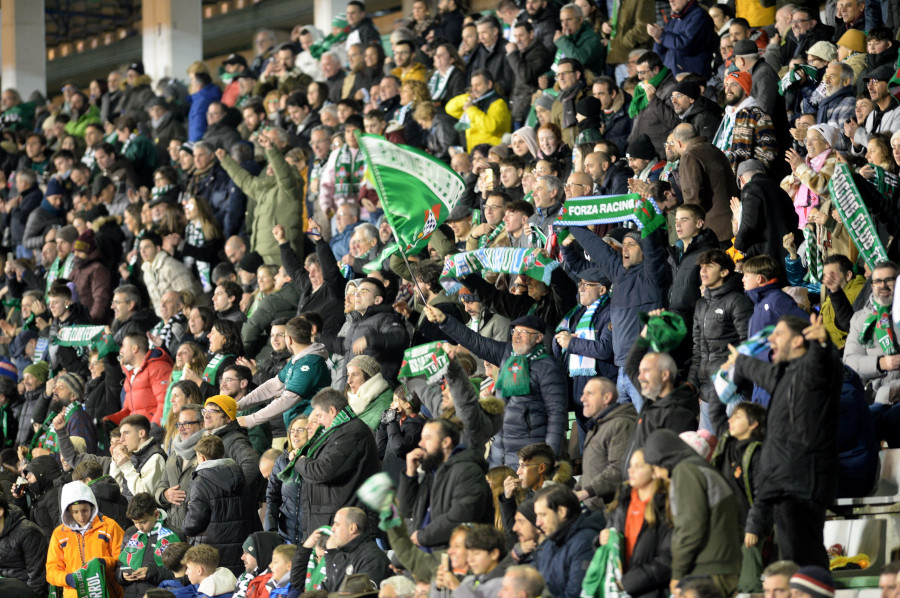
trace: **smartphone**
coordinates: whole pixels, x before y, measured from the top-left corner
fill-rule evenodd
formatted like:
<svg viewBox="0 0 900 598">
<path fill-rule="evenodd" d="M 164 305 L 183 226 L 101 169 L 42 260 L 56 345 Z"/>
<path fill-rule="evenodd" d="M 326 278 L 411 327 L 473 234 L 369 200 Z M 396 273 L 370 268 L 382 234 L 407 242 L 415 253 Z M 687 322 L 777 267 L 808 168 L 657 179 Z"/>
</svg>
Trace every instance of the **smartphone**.
<svg viewBox="0 0 900 598">
<path fill-rule="evenodd" d="M 450 570 L 449 563 L 449 554 L 445 552 L 445 553 L 442 554 L 441 559 L 441 567 L 446 570 L 448 571 Z"/>
<path fill-rule="evenodd" d="M 486 190 L 494 190 L 494 174 L 493 169 L 487 167 L 484 171 L 484 185 Z"/>
<path fill-rule="evenodd" d="M 133 569 L 130 566 L 126 565 L 121 565 L 120 567 L 120 571 L 124 574 L 129 573 L 127 574 L 133 573 Z"/>
</svg>

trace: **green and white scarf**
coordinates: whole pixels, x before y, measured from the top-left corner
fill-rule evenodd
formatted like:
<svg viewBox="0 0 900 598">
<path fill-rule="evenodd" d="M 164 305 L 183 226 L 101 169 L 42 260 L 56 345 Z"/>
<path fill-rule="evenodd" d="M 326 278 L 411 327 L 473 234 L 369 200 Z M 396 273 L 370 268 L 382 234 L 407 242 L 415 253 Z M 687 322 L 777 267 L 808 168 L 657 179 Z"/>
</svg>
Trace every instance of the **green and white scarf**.
<svg viewBox="0 0 900 598">
<path fill-rule="evenodd" d="M 446 74 L 442 76 L 439 70 L 435 69 L 434 73 L 429 80 L 428 87 L 430 93 L 430 97 L 435 100 L 440 99 L 449 81 L 451 75 L 454 71 L 456 67 L 451 65 Z"/>
<path fill-rule="evenodd" d="M 328 428 L 319 426 L 314 434 L 308 441 L 296 454 L 285 468 L 277 475 L 282 482 L 295 482 L 298 475 L 295 469 L 295 465 L 299 458 L 315 453 L 333 434 L 337 428 L 358 417 L 349 405 L 338 413 Z"/>
<path fill-rule="evenodd" d="M 471 121 L 467 111 L 464 111 L 459 120 L 454 127 L 457 131 L 465 131 L 471 128 Z M 471 100 L 474 106 L 478 108 L 478 104 L 497 95 L 495 91 L 491 90 L 479 97 Z"/>
<path fill-rule="evenodd" d="M 817 243 L 819 236 L 816 231 L 809 226 L 802 228 L 805 244 L 805 251 L 808 269 L 804 279 L 805 281 L 817 284 L 821 283 L 824 275 L 824 265 L 823 256 Z M 823 236 L 829 234 L 826 228 L 822 227 L 820 232 Z"/>
<path fill-rule="evenodd" d="M 106 584 L 106 563 L 103 559 L 98 557 L 90 560 L 79 569 L 72 573 L 74 580 L 74 588 L 76 592 L 77 598 L 109 598 L 109 593 Z"/>
<path fill-rule="evenodd" d="M 505 231 L 505 222 L 501 221 L 490 233 L 481 236 L 478 240 L 478 247 L 483 248 L 487 247 L 501 234 Z"/>
<path fill-rule="evenodd" d="M 543 359 L 548 357 L 544 343 L 539 341 L 527 354 L 519 355 L 512 351 L 500 370 L 496 383 L 496 389 L 500 391 L 504 398 L 529 394 L 531 388 L 530 375 L 530 362 Z"/>
<path fill-rule="evenodd" d="M 887 306 L 875 305 L 871 313 L 867 316 L 859 337 L 860 342 L 866 344 L 871 340 L 874 334 L 874 339 L 885 355 L 893 355 L 897 353 L 897 345 L 894 333 L 891 317 L 891 306 Z"/>
<path fill-rule="evenodd" d="M 603 295 L 585 309 L 577 324 L 573 333 L 574 337 L 590 341 L 596 340 L 596 331 L 592 325 L 593 316 L 607 304 L 610 298 L 610 293 Z M 596 366 L 596 360 L 589 356 L 568 353 L 568 369 L 570 377 L 581 376 L 593 376 L 597 375 Z M 570 320 L 582 306 L 578 305 L 567 314 L 556 328 L 556 332 L 570 331 Z"/>
<path fill-rule="evenodd" d="M 635 87 L 631 103 L 628 108 L 629 117 L 633 119 L 650 104 L 643 87 L 640 83 Z M 667 67 L 662 67 L 657 75 L 652 78 L 648 83 L 657 89 L 660 84 L 671 71 Z"/>
<path fill-rule="evenodd" d="M 216 383 L 218 374 L 218 370 L 224 360 L 230 357 L 234 357 L 234 355 L 217 353 L 208 364 L 205 369 L 202 377 L 203 381 L 212 384 Z"/>
<path fill-rule="evenodd" d="M 307 570 L 304 591 L 313 591 L 322 589 L 322 584 L 325 579 L 327 573 L 326 568 L 326 557 L 317 560 L 315 549 L 311 553 L 307 563 Z M 328 536 L 332 535 L 331 526 L 325 525 L 318 528 L 324 534 Z"/>
<path fill-rule="evenodd" d="M 53 452 L 58 452 L 59 448 L 58 438 L 58 434 L 52 423 L 53 420 L 59 413 L 54 411 L 49 413 L 41 427 L 32 439 L 31 448 L 44 448 Z M 80 401 L 74 401 L 68 405 L 62 411 L 66 424 L 71 420 L 77 410 L 81 408 Z"/>
<path fill-rule="evenodd" d="M 69 279 L 73 268 L 74 258 L 74 252 L 70 252 L 70 253 L 65 260 L 61 262 L 58 256 L 51 265 L 47 274 L 46 286 L 46 290 L 48 292 L 53 282 L 60 278 Z"/>
<path fill-rule="evenodd" d="M 335 195 L 339 197 L 356 196 L 364 177 L 365 163 L 364 157 L 358 149 L 355 156 L 352 150 L 348 145 L 344 144 L 338 150 L 335 163 Z"/>
<path fill-rule="evenodd" d="M 149 533 L 137 532 L 132 535 L 120 552 L 119 561 L 124 565 L 136 569 L 142 566 L 145 551 L 148 547 L 153 549 L 154 561 L 157 567 L 163 567 L 163 562 L 161 556 L 169 544 L 180 542 L 181 540 L 175 532 L 162 526 L 166 519 L 165 511 L 159 510 L 159 517 L 156 523 Z M 152 541 L 151 536 L 156 536 L 155 542 Z"/>
</svg>

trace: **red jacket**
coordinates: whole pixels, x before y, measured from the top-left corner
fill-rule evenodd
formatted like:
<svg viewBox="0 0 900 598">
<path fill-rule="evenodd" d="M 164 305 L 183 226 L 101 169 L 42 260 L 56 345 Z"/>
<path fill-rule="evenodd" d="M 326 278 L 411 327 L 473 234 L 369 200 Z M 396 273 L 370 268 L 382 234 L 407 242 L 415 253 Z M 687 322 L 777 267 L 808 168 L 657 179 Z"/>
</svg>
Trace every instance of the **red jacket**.
<svg viewBox="0 0 900 598">
<path fill-rule="evenodd" d="M 160 349 L 151 349 L 147 354 L 141 366 L 132 372 L 122 369 L 125 373 L 124 387 L 125 391 L 125 398 L 123 408 L 118 412 L 110 415 L 105 418 L 118 425 L 122 419 L 131 414 L 143 414 L 153 423 L 160 425 L 166 392 L 173 367 L 173 361 L 166 352 Z"/>
<path fill-rule="evenodd" d="M 245 594 L 247 598 L 268 598 L 269 592 L 266 585 L 272 576 L 271 572 L 256 576 L 249 582 L 247 590 Z"/>
</svg>

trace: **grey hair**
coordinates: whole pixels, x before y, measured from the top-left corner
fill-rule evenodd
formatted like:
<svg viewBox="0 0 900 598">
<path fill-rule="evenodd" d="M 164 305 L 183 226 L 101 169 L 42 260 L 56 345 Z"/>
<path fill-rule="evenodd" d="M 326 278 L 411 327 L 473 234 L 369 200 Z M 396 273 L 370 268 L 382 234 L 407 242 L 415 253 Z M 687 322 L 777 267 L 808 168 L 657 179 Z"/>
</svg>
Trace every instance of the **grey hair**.
<svg viewBox="0 0 900 598">
<path fill-rule="evenodd" d="M 551 175 L 544 175 L 539 177 L 539 180 L 546 182 L 548 186 L 548 190 L 552 193 L 555 189 L 557 192 L 556 197 L 559 199 L 565 197 L 565 185 L 559 178 Z"/>
<path fill-rule="evenodd" d="M 288 140 L 287 132 L 283 127 L 273 126 L 270 130 L 274 132 L 277 136 L 279 141 L 285 144 Z"/>
<path fill-rule="evenodd" d="M 114 289 L 113 294 L 119 294 L 124 296 L 126 301 L 135 302 L 135 309 L 140 308 L 141 302 L 139 289 L 135 285 L 129 284 L 124 284 Z"/>
<path fill-rule="evenodd" d="M 327 125 L 321 124 L 316 126 L 311 130 L 311 134 L 318 132 L 323 132 L 327 135 L 329 139 L 333 136 L 335 132 L 333 128 Z"/>
<path fill-rule="evenodd" d="M 846 81 L 848 81 L 847 85 L 852 83 L 854 76 L 854 72 L 851 66 L 845 63 L 835 60 L 830 63 L 829 66 L 832 64 L 836 64 L 840 65 L 841 71 L 840 77 L 842 85 Z"/>
<path fill-rule="evenodd" d="M 580 19 L 585 18 L 582 9 L 578 5 L 573 3 L 570 3 L 563 6 L 560 10 L 561 13 L 564 10 L 571 10 L 576 17 Z"/>
<path fill-rule="evenodd" d="M 381 583 L 380 588 L 391 587 L 393 588 L 398 598 L 411 598 L 415 593 L 415 585 L 412 580 L 402 575 L 396 575 L 385 579 Z"/>
<path fill-rule="evenodd" d="M 337 54 L 332 51 L 324 52 L 320 58 L 320 62 L 323 61 L 327 57 L 335 61 L 339 66 L 341 61 Z"/>
<path fill-rule="evenodd" d="M 658 357 L 657 365 L 661 373 L 667 371 L 670 373 L 670 378 L 674 385 L 674 383 L 677 377 L 678 367 L 673 357 L 668 353 L 655 353 Z"/>
<path fill-rule="evenodd" d="M 193 148 L 194 151 L 200 149 L 214 155 L 215 150 L 213 146 L 209 142 L 200 140 L 194 143 Z"/>
<path fill-rule="evenodd" d="M 411 30 L 405 27 L 399 27 L 393 31 L 390 35 L 390 39 L 391 43 L 396 43 L 400 41 L 414 41 L 416 37 L 415 33 Z"/>
<path fill-rule="evenodd" d="M 354 235 L 357 231 L 371 241 L 379 241 L 378 229 L 373 225 L 369 223 L 359 225 L 355 230 Z"/>
<path fill-rule="evenodd" d="M 337 116 L 337 110 L 335 104 L 325 104 L 320 110 L 320 116 L 322 112 L 327 112 L 332 115 L 336 118 Z M 337 132 L 333 132 L 333 134 Z"/>
</svg>

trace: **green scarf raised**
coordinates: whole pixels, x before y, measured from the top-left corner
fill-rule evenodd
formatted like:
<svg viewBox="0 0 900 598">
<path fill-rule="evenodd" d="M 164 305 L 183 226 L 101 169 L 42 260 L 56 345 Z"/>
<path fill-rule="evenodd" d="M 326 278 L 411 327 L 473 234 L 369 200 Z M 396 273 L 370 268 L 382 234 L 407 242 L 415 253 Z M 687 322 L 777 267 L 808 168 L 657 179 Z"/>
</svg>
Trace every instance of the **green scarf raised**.
<svg viewBox="0 0 900 598">
<path fill-rule="evenodd" d="M 642 85 L 638 84 L 634 90 L 633 97 L 628 109 L 629 116 L 633 119 L 644 109 L 650 104 Z M 657 89 L 659 85 L 671 71 L 666 67 L 662 67 L 658 74 L 651 79 L 648 83 Z"/>
<path fill-rule="evenodd" d="M 882 350 L 885 355 L 892 355 L 897 353 L 897 346 L 891 319 L 891 306 L 885 306 L 875 305 L 872 312 L 868 315 L 865 321 L 859 337 L 860 342 L 866 344 L 871 340 L 873 332 L 875 340 Z"/>
<path fill-rule="evenodd" d="M 153 548 L 154 560 L 157 567 L 163 567 L 161 555 L 169 544 L 182 541 L 175 532 L 162 526 L 167 516 L 160 510 L 157 522 L 149 533 L 137 532 L 132 536 L 121 550 L 119 560 L 124 565 L 136 569 L 142 567 L 145 551 L 148 547 Z M 151 544 L 151 538 L 154 534 L 157 540 Z"/>
<path fill-rule="evenodd" d="M 15 439 L 13 433 L 12 437 L 9 433 L 9 425 L 10 411 L 7 403 L 0 406 L 0 431 L 2 431 L 2 448 L 7 448 L 12 447 Z"/>
<path fill-rule="evenodd" d="M 58 452 L 59 448 L 57 432 L 52 423 L 58 412 L 53 411 L 49 413 L 41 427 L 32 439 L 31 446 L 32 449 L 37 447 L 44 448 L 53 452 Z M 81 406 L 79 401 L 73 401 L 62 411 L 66 425 Z"/>
<path fill-rule="evenodd" d="M 218 380 L 218 371 L 223 361 L 224 360 L 235 355 L 217 353 L 204 369 L 202 380 L 211 384 L 216 384 Z"/>
<path fill-rule="evenodd" d="M 322 584 L 326 576 L 326 555 L 320 559 L 316 559 L 316 554 L 314 549 L 311 553 L 307 563 L 307 569 L 305 581 L 305 592 L 313 591 L 322 589 Z M 325 535 L 332 536 L 331 526 L 326 525 L 319 528 Z"/>
<path fill-rule="evenodd" d="M 94 558 L 86 563 L 83 567 L 72 573 L 74 580 L 74 588 L 78 598 L 109 598 L 109 593 L 106 586 L 106 562 L 100 558 Z"/>
<path fill-rule="evenodd" d="M 481 236 L 478 240 L 478 247 L 483 248 L 488 247 L 501 233 L 505 231 L 505 222 L 501 221 L 490 233 Z"/>
<path fill-rule="evenodd" d="M 548 357 L 544 343 L 540 342 L 526 354 L 520 356 L 513 351 L 501 368 L 495 386 L 501 393 L 504 398 L 527 395 L 531 388 L 529 366 L 530 361 L 544 359 Z"/>
<path fill-rule="evenodd" d="M 305 456 L 315 453 L 336 430 L 340 426 L 358 417 L 349 405 L 339 412 L 329 427 L 326 428 L 319 426 L 314 434 L 308 441 L 296 454 L 285 468 L 277 475 L 282 482 L 294 482 L 298 475 L 294 467 L 299 458 Z"/>
</svg>

